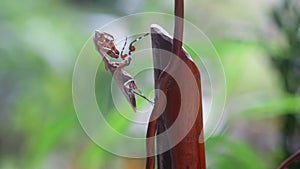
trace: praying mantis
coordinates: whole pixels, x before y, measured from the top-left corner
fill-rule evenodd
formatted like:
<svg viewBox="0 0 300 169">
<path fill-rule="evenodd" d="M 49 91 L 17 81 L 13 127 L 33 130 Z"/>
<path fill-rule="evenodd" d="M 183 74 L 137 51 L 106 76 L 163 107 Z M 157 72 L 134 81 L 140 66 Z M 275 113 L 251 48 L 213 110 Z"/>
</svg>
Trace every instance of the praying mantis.
<svg viewBox="0 0 300 169">
<path fill-rule="evenodd" d="M 125 71 L 125 67 L 130 65 L 132 59 L 131 55 L 135 50 L 134 43 L 143 38 L 149 35 L 149 33 L 144 34 L 131 42 L 129 45 L 129 50 L 128 54 L 123 54 L 127 43 L 127 36 L 124 45 L 120 53 L 118 49 L 117 49 L 114 42 L 114 38 L 111 34 L 97 30 L 96 31 L 93 39 L 96 49 L 101 56 L 105 64 L 105 69 L 110 71 L 112 74 L 123 94 L 132 107 L 135 113 L 137 109 L 136 102 L 135 94 L 143 98 L 153 105 L 154 103 L 145 96 L 138 88 L 133 77 L 129 73 Z M 107 56 L 117 59 L 121 57 L 123 61 L 119 62 L 111 61 Z"/>
</svg>

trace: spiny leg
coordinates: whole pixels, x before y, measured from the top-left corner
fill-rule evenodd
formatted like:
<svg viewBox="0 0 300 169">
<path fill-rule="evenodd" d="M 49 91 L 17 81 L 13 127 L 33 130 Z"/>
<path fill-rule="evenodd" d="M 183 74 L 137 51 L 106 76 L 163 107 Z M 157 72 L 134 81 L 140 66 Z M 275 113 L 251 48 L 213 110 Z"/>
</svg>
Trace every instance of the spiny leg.
<svg viewBox="0 0 300 169">
<path fill-rule="evenodd" d="M 123 53 L 127 43 L 127 35 L 125 41 L 125 42 L 123 47 L 121 51 L 121 54 L 120 55 L 123 60 L 127 57 L 127 54 L 122 55 L 124 54 Z"/>
<path fill-rule="evenodd" d="M 139 92 L 134 91 L 134 95 L 135 94 L 143 98 L 153 105 L 154 105 L 154 102 L 152 101 L 142 94 L 138 93 Z"/>
<path fill-rule="evenodd" d="M 149 35 L 149 33 L 145 33 L 145 34 L 140 36 L 131 42 L 129 46 L 129 57 L 131 54 L 131 52 L 135 51 L 135 48 L 133 44 L 139 40 Z"/>
<path fill-rule="evenodd" d="M 126 82 L 125 81 L 124 86 L 129 86 L 130 89 L 133 89 L 134 94 L 135 94 L 143 98 L 149 102 L 153 105 L 155 103 L 153 102 L 144 95 L 141 91 L 141 89 L 140 91 L 134 81 L 131 80 Z M 139 92 L 136 92 L 137 91 Z"/>
</svg>

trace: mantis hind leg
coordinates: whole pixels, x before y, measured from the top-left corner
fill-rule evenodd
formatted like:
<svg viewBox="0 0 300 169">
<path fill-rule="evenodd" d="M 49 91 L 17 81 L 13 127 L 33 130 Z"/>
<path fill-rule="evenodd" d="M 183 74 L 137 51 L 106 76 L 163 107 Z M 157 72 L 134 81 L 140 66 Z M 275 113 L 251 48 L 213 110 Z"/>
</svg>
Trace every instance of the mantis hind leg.
<svg viewBox="0 0 300 169">
<path fill-rule="evenodd" d="M 140 91 L 134 81 L 129 81 L 126 83 L 130 83 L 128 84 L 129 86 L 129 88 L 133 89 L 134 94 L 135 94 L 143 98 L 153 105 L 155 103 L 153 102 L 144 95 L 141 90 Z"/>
</svg>

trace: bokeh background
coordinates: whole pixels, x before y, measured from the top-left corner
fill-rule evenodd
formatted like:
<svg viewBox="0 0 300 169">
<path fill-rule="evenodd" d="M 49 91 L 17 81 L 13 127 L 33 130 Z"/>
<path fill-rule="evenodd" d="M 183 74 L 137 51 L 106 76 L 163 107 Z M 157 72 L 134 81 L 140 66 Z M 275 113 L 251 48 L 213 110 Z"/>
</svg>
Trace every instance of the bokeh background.
<svg viewBox="0 0 300 169">
<path fill-rule="evenodd" d="M 79 169 L 83 168 L 94 169 L 138 169 L 144 167 L 145 159 L 134 159 L 118 157 L 103 150 L 88 138 L 78 122 L 73 106 L 72 97 L 72 74 L 76 58 L 88 38 L 92 35 L 94 30 L 115 19 L 130 14 L 140 12 L 154 12 L 173 13 L 173 1 L 142 0 L 62 0 L 30 0 L 22 1 L 0 0 L 0 169 L 36 168 L 49 169 L 58 168 Z M 300 0 L 249 0 L 245 1 L 235 0 L 190 0 L 185 2 L 185 15 L 187 19 L 201 29 L 212 41 L 223 63 L 227 85 L 227 95 L 223 120 L 217 131 L 206 143 L 208 168 L 215 169 L 231 169 L 235 168 L 254 169 L 267 169 L 276 168 L 285 159 L 300 147 L 300 87 Z M 98 101 L 103 102 L 107 105 L 105 112 L 113 112 L 110 93 L 97 89 Z M 123 129 L 131 125 L 121 120 L 113 120 L 109 122 L 116 128 Z M 138 20 L 118 29 L 130 32 L 130 28 L 141 25 L 142 20 Z M 290 167 L 293 169 L 300 168 L 299 160 Z M 96 79 L 96 83 L 102 79 Z M 111 75 L 107 74 L 108 80 Z"/>
</svg>

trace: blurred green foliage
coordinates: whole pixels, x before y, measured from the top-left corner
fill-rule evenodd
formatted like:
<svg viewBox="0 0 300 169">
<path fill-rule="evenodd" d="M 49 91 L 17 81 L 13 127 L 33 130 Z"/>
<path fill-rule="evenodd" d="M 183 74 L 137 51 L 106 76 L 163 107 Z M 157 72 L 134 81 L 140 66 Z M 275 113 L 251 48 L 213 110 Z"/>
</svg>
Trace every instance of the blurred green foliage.
<svg viewBox="0 0 300 169">
<path fill-rule="evenodd" d="M 1 124 L 0 135 L 1 149 L 0 168 L 47 168 L 48 162 L 51 169 L 56 166 L 67 167 L 69 165 L 66 159 L 72 159 L 76 162 L 70 165 L 80 166 L 98 165 L 100 164 L 90 163 L 90 147 L 97 147 L 86 138 L 80 127 L 73 108 L 71 83 L 72 77 L 72 68 L 75 62 L 76 56 L 87 37 L 80 28 L 79 19 L 81 15 L 77 11 L 75 7 L 63 2 L 57 1 L 35 1 L 17 2 L 2 0 L 1 3 L 1 26 L 0 24 L 1 44 L 0 50 L 1 56 L 0 68 L 1 116 Z M 97 148 L 93 148 L 93 156 L 100 154 L 108 154 Z M 83 154 L 80 157 L 76 156 L 77 153 Z M 80 162 L 80 158 L 88 160 Z"/>
<path fill-rule="evenodd" d="M 77 119 L 72 100 L 72 73 L 76 57 L 84 43 L 93 32 L 91 27 L 96 25 L 87 21 L 90 16 L 108 16 L 114 18 L 135 12 L 153 11 L 171 13 L 173 12 L 172 2 L 163 2 L 155 0 L 143 1 L 134 0 L 127 2 L 119 0 L 110 1 L 82 0 L 51 1 L 47 0 L 42 1 L 32 0 L 23 1 L 0 0 L 0 133 L 0 169 L 29 168 L 126 168 L 128 159 L 115 156 L 101 149 L 86 136 Z M 224 117 L 224 121 L 215 135 L 208 140 L 206 145 L 208 168 L 220 168 L 224 169 L 241 168 L 275 168 L 283 159 L 285 155 L 280 144 L 285 140 L 280 137 L 282 130 L 276 130 L 274 135 L 267 135 L 273 132 L 265 123 L 269 123 L 280 128 L 282 124 L 282 115 L 293 114 L 298 124 L 296 131 L 299 131 L 299 98 L 297 94 L 299 83 L 298 60 L 299 50 L 299 10 L 293 10 L 298 1 L 290 1 L 288 8 L 280 9 L 273 14 L 278 27 L 273 24 L 271 12 L 273 8 L 269 1 L 202 1 L 186 1 L 186 18 L 204 31 L 213 42 L 221 58 L 224 68 L 227 84 L 227 99 Z M 111 100 L 109 85 L 99 82 L 112 80 L 109 74 L 99 70 L 101 77 L 96 79 L 96 90 L 98 102 L 103 103 L 108 122 L 119 132 L 124 132 L 129 123 L 118 116 Z M 296 80 L 292 91 L 284 89 L 285 81 Z M 118 140 L 114 140 L 107 134 L 106 141 L 118 144 Z M 236 134 L 236 129 L 244 128 L 244 135 Z M 261 135 L 251 135 L 251 130 L 262 131 Z M 266 128 L 259 128 L 252 124 L 264 123 Z M 143 21 L 132 23 L 131 28 L 142 23 Z M 296 72 L 286 74 L 285 69 Z M 292 10 L 294 12 L 291 19 L 289 15 Z M 293 17 L 297 19 L 295 23 L 291 22 Z M 268 137 L 276 142 L 269 142 Z M 142 166 L 138 163 L 137 168 Z"/>
<path fill-rule="evenodd" d="M 273 18 L 282 35 L 287 43 L 287 46 L 281 49 L 280 53 L 272 53 L 272 60 L 282 78 L 283 82 L 283 88 L 289 95 L 294 96 L 299 96 L 300 72 L 300 59 L 299 61 L 300 49 L 300 4 L 294 1 L 289 0 L 285 0 L 282 6 L 274 9 L 273 14 Z M 296 152 L 300 145 L 299 140 L 293 138 L 299 138 L 300 126 L 300 121 L 299 110 L 292 110 L 286 110 L 286 114 L 282 118 L 282 135 L 283 141 L 282 145 L 283 151 L 283 160 Z M 297 169 L 300 165 L 300 161 L 292 163 L 289 167 L 291 169 Z M 299 105 L 299 101 L 296 102 L 291 105 Z"/>
</svg>

